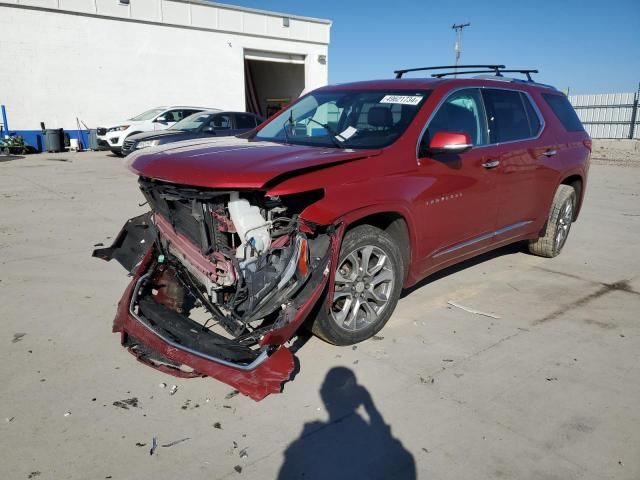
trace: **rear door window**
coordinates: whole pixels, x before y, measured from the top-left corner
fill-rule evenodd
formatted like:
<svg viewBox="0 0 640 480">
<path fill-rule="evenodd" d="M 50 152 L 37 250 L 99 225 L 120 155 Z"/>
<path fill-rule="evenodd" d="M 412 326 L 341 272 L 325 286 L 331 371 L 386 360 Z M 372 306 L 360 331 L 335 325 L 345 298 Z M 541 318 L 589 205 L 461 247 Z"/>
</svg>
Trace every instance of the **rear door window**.
<svg viewBox="0 0 640 480">
<path fill-rule="evenodd" d="M 526 96 L 515 90 L 484 89 L 483 93 L 487 114 L 490 138 L 490 143 L 498 143 L 521 140 L 535 137 L 539 132 L 541 126 L 539 119 L 535 113 Z"/>
<path fill-rule="evenodd" d="M 543 98 L 563 125 L 566 130 L 570 132 L 584 131 L 584 128 L 575 111 L 565 95 L 546 94 L 542 94 Z"/>
</svg>

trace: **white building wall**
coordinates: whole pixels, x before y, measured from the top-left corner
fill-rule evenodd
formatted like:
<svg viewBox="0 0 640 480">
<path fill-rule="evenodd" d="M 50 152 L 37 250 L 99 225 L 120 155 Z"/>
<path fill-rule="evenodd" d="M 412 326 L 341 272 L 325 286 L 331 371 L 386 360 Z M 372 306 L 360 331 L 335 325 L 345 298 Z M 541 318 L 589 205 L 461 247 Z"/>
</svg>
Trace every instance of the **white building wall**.
<svg viewBox="0 0 640 480">
<path fill-rule="evenodd" d="M 177 104 L 245 110 L 244 49 L 305 55 L 305 83 L 308 90 L 327 83 L 327 65 L 319 62 L 318 56 L 327 55 L 330 22 L 291 17 L 289 27 L 283 27 L 282 15 L 253 11 L 192 0 L 131 0 L 129 6 L 120 5 L 118 0 L 0 0 L 0 104 L 5 104 L 10 130 L 37 130 L 42 120 L 50 127 L 76 129 L 76 116 L 92 127 L 112 121 L 119 121 L 157 105 Z"/>
</svg>

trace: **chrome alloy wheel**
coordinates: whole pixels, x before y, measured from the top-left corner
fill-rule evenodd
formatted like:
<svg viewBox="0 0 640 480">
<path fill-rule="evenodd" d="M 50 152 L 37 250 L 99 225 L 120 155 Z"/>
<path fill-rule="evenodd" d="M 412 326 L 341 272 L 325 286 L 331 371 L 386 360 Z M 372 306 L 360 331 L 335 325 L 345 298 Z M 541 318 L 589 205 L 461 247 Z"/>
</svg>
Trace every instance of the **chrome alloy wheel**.
<svg viewBox="0 0 640 480">
<path fill-rule="evenodd" d="M 558 222 L 554 242 L 555 240 L 555 246 L 557 253 L 561 250 L 565 243 L 573 220 L 573 201 L 569 198 L 562 207 L 562 210 L 558 217 Z"/>
<path fill-rule="evenodd" d="M 387 254 L 380 248 L 370 245 L 365 245 L 356 249 L 347 255 L 336 270 L 331 316 L 338 326 L 348 331 L 359 331 L 376 321 L 388 304 L 394 287 L 395 275 L 392 262 Z"/>
</svg>

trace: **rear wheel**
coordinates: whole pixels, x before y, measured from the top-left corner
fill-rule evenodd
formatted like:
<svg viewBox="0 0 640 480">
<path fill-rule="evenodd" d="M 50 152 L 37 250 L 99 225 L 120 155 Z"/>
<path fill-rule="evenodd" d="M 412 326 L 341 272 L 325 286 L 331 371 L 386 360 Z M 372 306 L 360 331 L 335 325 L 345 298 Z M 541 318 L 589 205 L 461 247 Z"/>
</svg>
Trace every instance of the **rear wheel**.
<svg viewBox="0 0 640 480">
<path fill-rule="evenodd" d="M 338 263 L 334 276 L 335 283 L 333 291 L 328 293 L 331 297 L 330 302 L 325 301 L 312 326 L 313 333 L 331 343 L 338 345 L 349 345 L 360 342 L 374 335 L 385 325 L 394 310 L 401 292 L 404 275 L 404 267 L 400 250 L 391 237 L 384 231 L 369 225 L 360 225 L 347 232 L 343 240 Z"/>
<path fill-rule="evenodd" d="M 576 194 L 574 188 L 568 185 L 560 185 L 556 191 L 547 223 L 545 235 L 529 242 L 529 251 L 536 255 L 551 258 L 556 256 L 560 253 L 566 242 L 574 218 L 576 205 Z"/>
</svg>

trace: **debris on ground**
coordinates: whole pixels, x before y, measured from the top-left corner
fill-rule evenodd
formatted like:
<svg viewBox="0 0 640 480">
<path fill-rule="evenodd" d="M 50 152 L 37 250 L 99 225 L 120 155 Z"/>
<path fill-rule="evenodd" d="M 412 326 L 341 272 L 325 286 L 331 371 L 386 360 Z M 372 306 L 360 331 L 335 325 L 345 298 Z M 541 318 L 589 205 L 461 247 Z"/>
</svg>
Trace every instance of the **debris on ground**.
<svg viewBox="0 0 640 480">
<path fill-rule="evenodd" d="M 225 399 L 227 399 L 227 400 L 232 398 L 239 394 L 239 391 L 237 390 L 233 390 L 226 395 L 225 394 Z"/>
<path fill-rule="evenodd" d="M 163 382 L 159 384 L 159 387 L 162 388 L 166 388 L 167 386 L 167 384 Z"/>
<path fill-rule="evenodd" d="M 556 377 L 547 377 L 546 380 L 549 381 L 556 381 L 559 379 Z"/>
<path fill-rule="evenodd" d="M 190 404 L 191 400 L 189 399 L 187 399 L 181 407 L 182 410 L 187 410 Z"/>
<path fill-rule="evenodd" d="M 354 351 L 358 348 L 357 345 L 353 345 L 355 346 L 352 346 L 352 350 L 354 350 Z"/>
<path fill-rule="evenodd" d="M 242 458 L 247 458 L 248 456 L 248 447 L 246 447 L 239 451 L 239 457 Z"/>
<path fill-rule="evenodd" d="M 165 444 L 161 445 L 161 447 L 166 448 L 168 448 L 191 439 L 189 438 L 191 437 L 186 437 L 181 439 Z"/>
<path fill-rule="evenodd" d="M 446 362 L 454 362 L 454 360 L 452 359 L 444 359 L 441 361 Z"/>
<path fill-rule="evenodd" d="M 30 473 L 27 478 L 30 479 L 32 479 L 41 475 L 41 472 L 39 471 L 34 471 Z"/>
<path fill-rule="evenodd" d="M 240 465 L 236 465 L 234 468 L 234 469 L 237 473 L 241 473 L 242 471 L 242 467 Z"/>
<path fill-rule="evenodd" d="M 375 341 L 380 341 L 384 339 L 384 337 L 382 336 L 375 335 L 370 338 Z"/>
<path fill-rule="evenodd" d="M 101 242 L 95 244 L 92 246 L 97 247 L 103 246 L 105 245 Z"/>
<path fill-rule="evenodd" d="M 132 397 L 132 398 L 115 401 L 113 402 L 113 406 L 124 409 L 128 410 L 130 406 L 131 407 L 137 408 L 138 406 L 138 398 L 136 397 Z"/>
<path fill-rule="evenodd" d="M 433 384 L 434 382 L 434 377 L 430 376 L 429 376 L 425 378 L 421 376 L 420 375 L 420 379 L 421 383 L 426 384 Z"/>
<path fill-rule="evenodd" d="M 138 447 L 143 447 L 147 445 L 146 443 L 136 442 L 135 446 Z"/>
<path fill-rule="evenodd" d="M 426 453 L 429 453 L 429 450 L 427 448 L 423 447 L 422 446 L 422 450 Z"/>
<path fill-rule="evenodd" d="M 154 436 L 152 440 L 152 444 L 149 453 L 151 455 L 153 455 L 157 447 L 157 438 Z"/>
<path fill-rule="evenodd" d="M 8 417 L 5 419 L 6 423 L 8 423 L 12 422 L 15 418 L 13 415 L 12 417 Z"/>
<path fill-rule="evenodd" d="M 26 333 L 14 333 L 12 341 L 12 343 L 16 343 L 20 341 L 21 341 L 22 338 L 28 334 Z"/>
<path fill-rule="evenodd" d="M 169 393 L 170 395 L 174 395 L 176 393 L 178 389 L 177 385 L 172 385 L 170 390 Z"/>
<path fill-rule="evenodd" d="M 493 313 L 489 313 L 474 309 L 460 304 L 453 301 L 448 301 L 447 304 L 463 310 L 469 313 L 485 316 L 496 319 L 500 319 L 501 317 Z"/>
<path fill-rule="evenodd" d="M 65 417 L 71 416 L 71 412 L 70 411 L 66 411 L 64 414 L 64 418 Z"/>
<path fill-rule="evenodd" d="M 214 428 L 222 430 L 222 427 L 220 422 L 215 422 L 213 425 Z"/>
<path fill-rule="evenodd" d="M 355 365 L 357 365 L 359 362 L 359 360 L 356 360 L 352 363 Z"/>
</svg>

